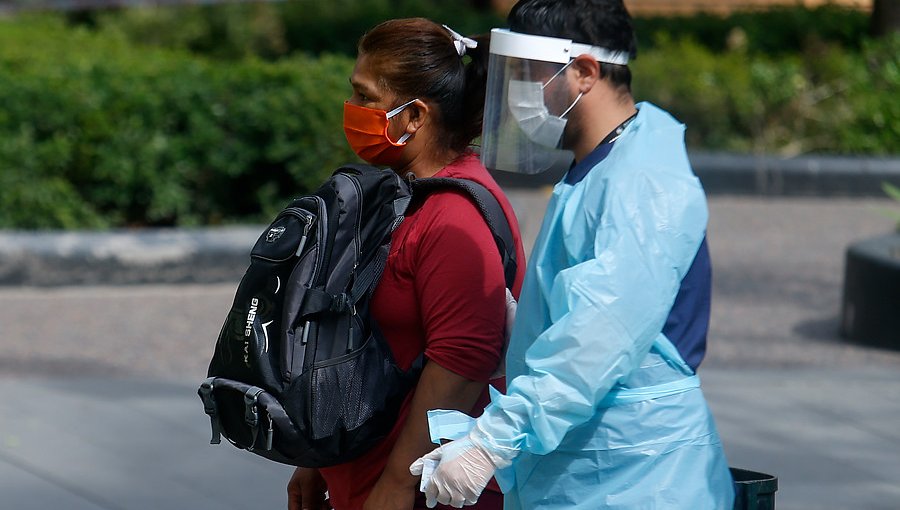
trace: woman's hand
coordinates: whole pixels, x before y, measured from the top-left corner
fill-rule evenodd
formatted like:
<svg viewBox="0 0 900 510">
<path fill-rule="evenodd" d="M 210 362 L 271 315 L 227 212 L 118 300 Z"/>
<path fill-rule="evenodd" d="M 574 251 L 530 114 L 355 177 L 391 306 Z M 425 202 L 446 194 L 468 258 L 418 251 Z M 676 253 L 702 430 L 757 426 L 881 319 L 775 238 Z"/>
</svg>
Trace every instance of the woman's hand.
<svg viewBox="0 0 900 510">
<path fill-rule="evenodd" d="M 317 469 L 310 468 L 298 467 L 295 470 L 287 486 L 288 500 L 288 510 L 331 510 L 331 507 L 326 498 L 327 485 Z"/>
</svg>

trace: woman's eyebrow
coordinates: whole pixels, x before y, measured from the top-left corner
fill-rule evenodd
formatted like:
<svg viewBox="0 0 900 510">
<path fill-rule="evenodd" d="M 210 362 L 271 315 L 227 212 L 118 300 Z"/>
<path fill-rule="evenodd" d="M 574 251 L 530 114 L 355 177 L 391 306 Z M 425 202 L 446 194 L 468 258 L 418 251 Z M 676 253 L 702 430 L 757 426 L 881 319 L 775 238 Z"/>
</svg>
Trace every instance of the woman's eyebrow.
<svg viewBox="0 0 900 510">
<path fill-rule="evenodd" d="M 366 95 L 371 95 L 373 90 L 363 83 L 358 81 L 354 81 L 351 77 L 349 81 L 352 87 L 357 91 L 362 93 Z"/>
</svg>

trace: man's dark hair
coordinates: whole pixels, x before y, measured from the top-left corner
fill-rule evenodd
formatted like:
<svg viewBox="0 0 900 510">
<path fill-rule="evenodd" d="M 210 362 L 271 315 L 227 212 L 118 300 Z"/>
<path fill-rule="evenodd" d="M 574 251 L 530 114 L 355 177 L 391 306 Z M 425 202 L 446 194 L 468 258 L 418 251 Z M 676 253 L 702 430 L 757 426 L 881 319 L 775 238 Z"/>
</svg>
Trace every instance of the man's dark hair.
<svg viewBox="0 0 900 510">
<path fill-rule="evenodd" d="M 527 34 L 570 39 L 574 42 L 599 46 L 610 50 L 627 52 L 631 60 L 637 57 L 637 45 L 630 15 L 621 0 L 520 0 L 512 9 L 508 16 L 509 27 L 512 31 Z M 601 74 L 615 86 L 624 87 L 630 91 L 631 79 L 630 70 L 627 66 L 601 63 Z"/>
</svg>

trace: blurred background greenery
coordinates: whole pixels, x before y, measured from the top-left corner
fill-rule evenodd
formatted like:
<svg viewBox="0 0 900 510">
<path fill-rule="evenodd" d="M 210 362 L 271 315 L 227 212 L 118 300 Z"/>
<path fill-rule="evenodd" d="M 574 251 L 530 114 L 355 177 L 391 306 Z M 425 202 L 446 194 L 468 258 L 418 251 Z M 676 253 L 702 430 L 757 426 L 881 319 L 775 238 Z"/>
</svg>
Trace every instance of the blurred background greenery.
<svg viewBox="0 0 900 510">
<path fill-rule="evenodd" d="M 356 160 L 345 141 L 341 125 L 342 103 L 350 94 L 348 82 L 358 38 L 371 26 L 392 17 L 425 16 L 471 35 L 505 24 L 495 10 L 460 0 L 293 0 L 284 2 L 121 8 L 61 13 L 23 13 L 0 17 L 0 228 L 98 228 L 211 225 L 268 221 L 291 198 L 314 188 L 340 163 Z M 636 97 L 663 105 L 687 125 L 688 149 L 783 155 L 816 154 L 900 155 L 900 32 L 871 38 L 868 12 L 830 5 L 815 8 L 783 7 L 724 15 L 639 16 L 635 19 L 640 55 L 633 65 Z"/>
</svg>

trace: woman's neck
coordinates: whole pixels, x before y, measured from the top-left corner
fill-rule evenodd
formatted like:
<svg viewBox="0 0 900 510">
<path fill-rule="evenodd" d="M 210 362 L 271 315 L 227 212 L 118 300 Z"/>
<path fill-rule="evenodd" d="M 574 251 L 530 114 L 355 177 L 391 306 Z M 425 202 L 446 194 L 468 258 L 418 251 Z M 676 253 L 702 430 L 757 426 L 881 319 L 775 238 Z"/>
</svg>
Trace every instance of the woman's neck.
<svg viewBox="0 0 900 510">
<path fill-rule="evenodd" d="M 445 151 L 440 154 L 435 154 L 428 151 L 422 151 L 416 155 L 402 167 L 393 169 L 402 177 L 405 177 L 411 173 L 417 178 L 428 178 L 433 176 L 445 167 L 457 159 L 462 153 L 454 151 Z"/>
</svg>

